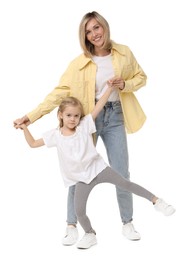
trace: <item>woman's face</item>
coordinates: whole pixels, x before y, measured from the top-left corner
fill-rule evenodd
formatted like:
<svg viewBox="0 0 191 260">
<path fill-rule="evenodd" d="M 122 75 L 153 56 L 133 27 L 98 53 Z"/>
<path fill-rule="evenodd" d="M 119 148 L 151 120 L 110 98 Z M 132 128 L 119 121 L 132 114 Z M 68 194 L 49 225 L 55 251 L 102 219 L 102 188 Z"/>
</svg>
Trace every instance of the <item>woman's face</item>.
<svg viewBox="0 0 191 260">
<path fill-rule="evenodd" d="M 104 43 L 104 31 L 102 26 L 97 22 L 95 18 L 91 18 L 93 19 L 89 20 L 86 26 L 85 31 L 86 37 L 89 42 L 93 45 L 94 45 L 95 49 L 98 49 L 102 47 Z"/>
</svg>

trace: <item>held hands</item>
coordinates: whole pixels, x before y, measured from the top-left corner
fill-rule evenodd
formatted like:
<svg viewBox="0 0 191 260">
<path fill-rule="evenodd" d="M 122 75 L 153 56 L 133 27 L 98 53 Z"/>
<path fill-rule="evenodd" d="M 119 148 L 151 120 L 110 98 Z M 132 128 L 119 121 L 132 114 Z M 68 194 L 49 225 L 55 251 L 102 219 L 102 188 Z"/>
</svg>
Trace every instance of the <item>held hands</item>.
<svg viewBox="0 0 191 260">
<path fill-rule="evenodd" d="M 18 129 L 23 129 L 23 126 L 27 126 L 31 123 L 28 117 L 26 115 L 21 118 L 17 119 L 13 122 L 15 128 Z"/>
<path fill-rule="evenodd" d="M 21 124 L 14 125 L 14 126 L 16 129 L 20 129 L 23 130 L 27 128 L 27 125 L 23 123 Z"/>
<path fill-rule="evenodd" d="M 125 86 L 125 81 L 120 77 L 116 76 L 107 81 L 108 86 L 110 87 L 114 87 L 116 90 L 116 88 L 122 90 L 123 90 Z"/>
</svg>

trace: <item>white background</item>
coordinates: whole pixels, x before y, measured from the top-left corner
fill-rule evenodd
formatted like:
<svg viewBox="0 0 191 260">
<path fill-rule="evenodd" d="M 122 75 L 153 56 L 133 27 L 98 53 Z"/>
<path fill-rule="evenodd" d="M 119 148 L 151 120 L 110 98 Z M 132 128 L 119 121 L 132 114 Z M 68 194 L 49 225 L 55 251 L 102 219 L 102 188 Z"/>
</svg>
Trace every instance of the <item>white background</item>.
<svg viewBox="0 0 191 260">
<path fill-rule="evenodd" d="M 190 86 L 190 65 L 191 53 L 190 26 L 191 22 L 189 1 L 183 0 L 125 0 L 111 1 L 95 0 L 70 1 L 58 0 L 1 0 L 0 5 L 0 84 L 1 88 L 0 117 L 0 149 L 1 153 L 0 178 L 0 256 L 2 260 L 18 259 L 22 260 L 47 259 L 45 260 L 76 259 L 97 259 L 107 257 L 131 259 L 189 259 L 191 255 L 189 250 L 191 229 L 190 196 L 190 149 L 191 145 L 190 136 Z M 174 215 L 168 218 L 155 211 L 150 203 L 139 197 L 134 196 L 134 225 L 143 238 L 138 242 L 127 241 L 121 234 L 122 225 L 120 220 L 114 186 L 107 184 L 103 184 L 93 190 L 88 202 L 88 213 L 97 232 L 98 245 L 84 251 L 71 247 L 62 247 L 61 240 L 65 231 L 67 191 L 64 187 L 59 170 L 56 151 L 45 147 L 33 150 L 28 147 L 21 131 L 13 129 L 13 120 L 34 109 L 57 84 L 68 63 L 81 52 L 78 37 L 78 28 L 81 18 L 85 13 L 93 10 L 97 11 L 107 19 L 110 25 L 112 40 L 129 46 L 148 77 L 147 85 L 136 93 L 139 100 L 148 117 L 144 126 L 139 132 L 128 136 L 128 142 L 130 161 L 131 180 L 142 185 L 174 205 L 177 211 Z M 29 126 L 35 138 L 41 137 L 41 133 L 57 125 L 56 110 Z M 98 149 L 107 161 L 101 140 L 98 144 Z M 80 238 L 84 231 L 79 227 Z"/>
</svg>

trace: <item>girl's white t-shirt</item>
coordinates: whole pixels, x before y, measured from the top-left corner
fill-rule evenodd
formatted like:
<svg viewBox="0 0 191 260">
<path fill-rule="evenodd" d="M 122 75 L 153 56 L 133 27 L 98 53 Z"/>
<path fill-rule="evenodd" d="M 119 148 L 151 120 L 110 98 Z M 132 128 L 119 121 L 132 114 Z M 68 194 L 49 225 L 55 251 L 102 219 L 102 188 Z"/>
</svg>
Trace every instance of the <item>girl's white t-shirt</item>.
<svg viewBox="0 0 191 260">
<path fill-rule="evenodd" d="M 59 128 L 53 129 L 43 134 L 43 139 L 47 147 L 56 147 L 58 155 L 60 170 L 64 181 L 65 187 L 68 187 L 74 185 L 78 182 L 90 183 L 100 172 L 108 166 L 107 164 L 100 155 L 97 151 L 93 142 L 92 134 L 96 132 L 95 124 L 91 114 L 87 114 L 81 121 L 74 134 L 70 136 L 66 136 L 62 135 Z"/>
</svg>

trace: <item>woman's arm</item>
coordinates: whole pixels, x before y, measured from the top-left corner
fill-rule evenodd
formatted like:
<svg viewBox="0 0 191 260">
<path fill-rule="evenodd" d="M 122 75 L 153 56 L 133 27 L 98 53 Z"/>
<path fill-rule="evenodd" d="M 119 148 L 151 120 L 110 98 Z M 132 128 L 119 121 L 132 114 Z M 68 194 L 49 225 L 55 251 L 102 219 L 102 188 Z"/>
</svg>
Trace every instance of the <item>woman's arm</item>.
<svg viewBox="0 0 191 260">
<path fill-rule="evenodd" d="M 40 139 L 35 140 L 31 133 L 30 132 L 28 128 L 25 124 L 20 124 L 22 125 L 17 125 L 17 128 L 19 128 L 23 130 L 25 138 L 28 144 L 31 148 L 35 148 L 40 147 L 44 145 L 45 145 L 44 140 L 42 138 Z"/>
</svg>

